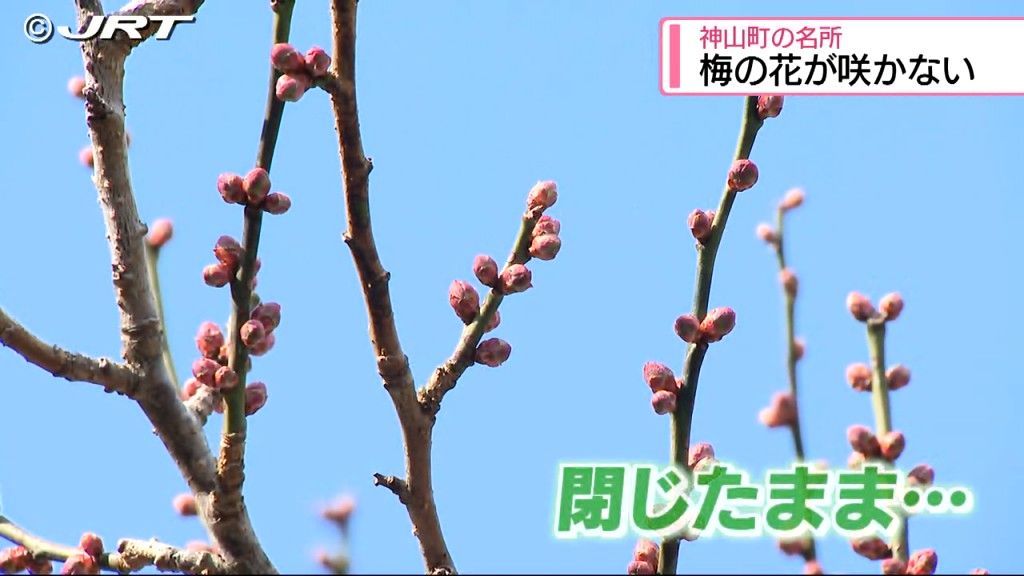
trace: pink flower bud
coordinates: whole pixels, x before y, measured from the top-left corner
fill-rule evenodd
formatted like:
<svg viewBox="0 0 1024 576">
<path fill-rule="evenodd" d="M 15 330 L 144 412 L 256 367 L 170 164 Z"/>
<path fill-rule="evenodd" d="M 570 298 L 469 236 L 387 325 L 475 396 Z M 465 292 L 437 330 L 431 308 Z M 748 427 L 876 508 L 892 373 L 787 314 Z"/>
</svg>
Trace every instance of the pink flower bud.
<svg viewBox="0 0 1024 576">
<path fill-rule="evenodd" d="M 532 273 L 527 267 L 521 264 L 514 264 L 505 268 L 500 275 L 500 280 L 502 289 L 505 294 L 509 294 L 523 292 L 532 287 Z"/>
<path fill-rule="evenodd" d="M 246 416 L 250 416 L 254 414 L 266 404 L 268 397 L 266 384 L 260 382 L 254 382 L 247 385 L 245 389 L 245 412 Z"/>
<path fill-rule="evenodd" d="M 665 390 L 658 390 L 653 393 L 651 403 L 656 414 L 663 415 L 674 412 L 677 404 L 677 398 L 676 393 Z"/>
<path fill-rule="evenodd" d="M 712 310 L 707 314 L 700 327 L 702 334 L 707 338 L 709 342 L 715 342 L 720 340 L 734 329 L 736 322 L 736 315 L 733 309 L 726 307 L 720 307 Z"/>
<path fill-rule="evenodd" d="M 220 328 L 216 323 L 209 321 L 205 321 L 200 325 L 195 338 L 195 342 L 198 350 L 204 357 L 211 358 L 216 358 L 225 341 L 224 336 Z"/>
<path fill-rule="evenodd" d="M 561 249 L 561 241 L 558 235 L 552 234 L 545 234 L 534 237 L 529 248 L 529 252 L 531 256 L 540 260 L 547 261 L 553 260 Z"/>
<path fill-rule="evenodd" d="M 862 453 L 855 451 L 848 456 L 847 465 L 848 469 L 853 470 L 860 470 L 865 462 L 867 458 Z"/>
<path fill-rule="evenodd" d="M 95 558 L 83 553 L 84 554 L 75 554 L 70 556 L 64 561 L 61 572 L 62 575 L 79 575 L 100 574 L 99 566 Z"/>
<path fill-rule="evenodd" d="M 701 442 L 691 446 L 688 455 L 688 464 L 691 469 L 696 468 L 699 463 L 706 460 L 713 460 L 715 457 L 715 452 L 713 446 L 709 443 L 705 442 Z"/>
<path fill-rule="evenodd" d="M 695 343 L 700 339 L 701 333 L 701 326 L 699 321 L 691 314 L 685 314 L 678 317 L 674 324 L 674 332 L 684 341 L 690 343 Z"/>
<path fill-rule="evenodd" d="M 243 181 L 243 188 L 245 192 L 247 200 L 250 205 L 257 206 L 263 202 L 270 191 L 271 185 L 271 181 L 269 175 L 266 170 L 257 167 L 248 172 Z"/>
<path fill-rule="evenodd" d="M 273 192 L 267 195 L 262 205 L 262 209 L 266 212 L 273 215 L 280 215 L 286 213 L 290 208 L 292 203 L 290 198 L 287 194 L 279 192 Z"/>
<path fill-rule="evenodd" d="M 511 351 L 511 347 L 509 343 L 498 338 L 491 338 L 480 343 L 477 348 L 475 354 L 475 359 L 476 363 L 485 365 L 491 367 L 497 367 L 504 363 L 509 358 Z"/>
<path fill-rule="evenodd" d="M 84 91 L 86 84 L 85 78 L 79 76 L 75 76 L 70 78 L 67 85 L 68 92 L 75 98 L 84 99 Z"/>
<path fill-rule="evenodd" d="M 897 390 L 909 384 L 911 375 L 909 368 L 901 364 L 897 364 L 890 367 L 886 372 L 886 376 L 887 386 L 889 390 Z"/>
<path fill-rule="evenodd" d="M 858 292 L 849 292 L 846 302 L 847 308 L 856 320 L 863 322 L 875 315 L 875 310 L 869 299 L 864 295 Z"/>
<path fill-rule="evenodd" d="M 906 570 L 907 566 L 905 562 L 895 558 L 887 558 L 881 561 L 881 573 L 887 575 L 893 575 L 906 574 Z"/>
<path fill-rule="evenodd" d="M 791 297 L 795 297 L 797 295 L 798 285 L 798 279 L 795 273 L 790 268 L 785 268 L 779 272 L 779 280 L 784 289 L 785 293 Z"/>
<path fill-rule="evenodd" d="M 699 242 L 704 243 L 711 235 L 713 220 L 713 216 L 709 217 L 709 213 L 699 209 L 695 209 L 688 217 L 688 225 L 692 235 Z"/>
<path fill-rule="evenodd" d="M 919 464 L 910 470 L 907 475 L 906 484 L 914 486 L 924 486 L 931 485 L 934 481 L 935 473 L 933 468 L 926 464 Z"/>
<path fill-rule="evenodd" d="M 252 311 L 250 317 L 253 320 L 259 321 L 263 326 L 266 332 L 270 332 L 274 330 L 280 325 L 281 317 L 281 305 L 275 302 L 266 302 L 255 307 Z"/>
<path fill-rule="evenodd" d="M 659 362 L 649 361 L 643 367 L 643 376 L 645 381 L 650 388 L 652 392 L 665 391 L 670 391 L 674 394 L 679 388 L 673 371 L 665 365 Z"/>
<path fill-rule="evenodd" d="M 897 320 L 904 306 L 904 301 L 899 293 L 893 292 L 882 297 L 879 302 L 879 309 L 885 319 L 889 321 Z"/>
<path fill-rule="evenodd" d="M 762 120 L 779 116 L 783 108 L 784 97 L 780 95 L 763 95 L 758 97 L 756 107 L 758 116 Z"/>
<path fill-rule="evenodd" d="M 804 575 L 820 575 L 824 574 L 823 569 L 820 564 L 817 560 L 810 560 L 805 562 L 803 572 Z"/>
<path fill-rule="evenodd" d="M 293 46 L 287 43 L 278 43 L 272 46 L 271 57 L 272 65 L 279 71 L 283 73 L 299 72 L 305 70 L 306 62 L 302 55 L 298 53 Z"/>
<path fill-rule="evenodd" d="M 274 332 L 267 332 L 260 341 L 251 347 L 247 347 L 250 355 L 258 357 L 263 356 L 273 348 L 276 342 L 276 337 Z M 252 367 L 247 364 L 247 371 Z"/>
<path fill-rule="evenodd" d="M 627 567 L 627 574 L 632 575 L 649 575 L 657 573 L 654 566 L 650 563 L 637 560 L 632 560 Z"/>
<path fill-rule="evenodd" d="M 899 458 L 905 447 L 905 438 L 903 433 L 899 431 L 891 431 L 879 437 L 878 441 L 880 448 L 881 456 L 888 461 L 892 462 Z"/>
<path fill-rule="evenodd" d="M 250 349 L 258 345 L 266 335 L 266 330 L 261 322 L 253 320 L 248 320 L 240 327 L 240 338 L 246 348 Z"/>
<path fill-rule="evenodd" d="M 556 219 L 547 215 L 542 215 L 538 220 L 533 230 L 532 235 L 534 237 L 546 234 L 554 234 L 556 235 L 560 233 L 560 222 Z"/>
<path fill-rule="evenodd" d="M 846 378 L 850 386 L 855 390 L 864 392 L 872 390 L 872 373 L 869 367 L 863 363 L 855 363 L 848 366 L 846 372 Z"/>
<path fill-rule="evenodd" d="M 776 244 L 778 241 L 778 236 L 774 228 L 770 225 L 766 223 L 760 223 L 756 229 L 756 234 L 759 239 L 768 244 Z"/>
<path fill-rule="evenodd" d="M 91 144 L 81 149 L 79 153 L 79 159 L 80 163 L 89 168 L 94 168 L 95 159 L 94 158 L 94 152 Z"/>
<path fill-rule="evenodd" d="M 795 338 L 793 344 L 793 348 L 794 360 L 800 361 L 804 357 L 806 349 L 806 345 L 804 341 L 799 338 Z"/>
<path fill-rule="evenodd" d="M 240 261 L 244 255 L 244 251 L 241 245 L 233 237 L 226 235 L 222 235 L 218 239 L 213 250 L 216 259 L 225 267 L 231 270 L 237 270 Z"/>
<path fill-rule="evenodd" d="M 795 188 L 787 192 L 780 202 L 779 206 L 782 210 L 787 211 L 797 208 L 803 204 L 805 196 L 803 189 Z"/>
<path fill-rule="evenodd" d="M 849 443 L 854 450 L 870 458 L 880 455 L 880 446 L 879 441 L 873 432 L 865 426 L 857 424 L 849 427 L 847 433 Z"/>
<path fill-rule="evenodd" d="M 747 159 L 734 161 L 728 173 L 727 184 L 730 191 L 739 192 L 746 190 L 754 186 L 758 179 L 758 170 L 755 163 Z"/>
<path fill-rule="evenodd" d="M 529 191 L 527 201 L 528 208 L 532 210 L 538 209 L 542 210 L 551 207 L 556 203 L 558 195 L 557 186 L 554 181 L 540 181 Z"/>
<path fill-rule="evenodd" d="M 787 426 L 791 426 L 796 418 L 796 406 L 790 393 L 780 392 L 773 395 L 772 399 L 768 407 L 761 410 L 759 414 L 759 419 L 761 423 L 768 427 L 773 428 Z"/>
<path fill-rule="evenodd" d="M 353 497 L 347 495 L 342 497 L 321 511 L 321 516 L 325 519 L 341 526 L 347 525 L 356 507 L 356 503 Z"/>
<path fill-rule="evenodd" d="M 233 272 L 227 268 L 221 263 L 207 265 L 203 270 L 203 278 L 205 283 L 209 286 L 218 288 L 224 286 L 229 283 Z"/>
<path fill-rule="evenodd" d="M 0 550 L 0 571 L 6 574 L 14 574 L 25 570 L 33 559 L 31 553 L 25 548 L 20 546 Z"/>
<path fill-rule="evenodd" d="M 659 544 L 647 539 L 639 539 L 635 547 L 633 558 L 638 561 L 645 562 L 653 566 L 656 566 L 658 562 L 659 548 Z"/>
<path fill-rule="evenodd" d="M 934 549 L 924 549 L 913 552 L 908 559 L 907 568 L 907 574 L 914 575 L 927 575 L 934 574 L 936 570 L 938 561 L 937 554 Z"/>
<path fill-rule="evenodd" d="M 319 77 L 326 74 L 331 63 L 331 57 L 320 47 L 314 46 L 307 51 L 305 57 L 305 67 L 310 74 L 315 77 Z"/>
<path fill-rule="evenodd" d="M 473 263 L 473 272 L 477 279 L 484 285 L 490 287 L 494 287 L 498 281 L 498 270 L 496 262 L 490 256 L 481 254 L 475 257 Z"/>
<path fill-rule="evenodd" d="M 174 497 L 172 504 L 175 511 L 182 516 L 197 516 L 197 509 L 194 497 L 191 493 L 183 493 Z"/>
<path fill-rule="evenodd" d="M 79 546 L 80 549 L 90 556 L 97 558 L 103 554 L 104 548 L 102 540 L 98 535 L 90 532 L 86 532 L 81 536 Z"/>
<path fill-rule="evenodd" d="M 184 383 L 181 390 L 180 397 L 183 402 L 191 398 L 203 384 L 193 377 L 187 379 Z"/>
<path fill-rule="evenodd" d="M 194 361 L 192 367 L 192 375 L 201 383 L 208 386 L 213 386 L 216 372 L 220 366 L 218 362 L 209 358 L 201 358 Z"/>
<path fill-rule="evenodd" d="M 880 560 L 892 556 L 892 551 L 887 543 L 877 537 L 868 537 L 851 542 L 852 548 L 854 552 L 870 560 Z"/>
<path fill-rule="evenodd" d="M 239 377 L 237 373 L 228 366 L 222 366 L 216 370 L 214 381 L 214 387 L 219 390 L 226 390 L 234 388 L 239 383 Z"/>
<path fill-rule="evenodd" d="M 240 175 L 232 173 L 223 173 L 218 176 L 217 185 L 218 191 L 225 202 L 231 204 L 244 204 L 246 197 L 243 178 Z"/>
<path fill-rule="evenodd" d="M 474 287 L 465 281 L 459 280 L 454 280 L 449 287 L 449 302 L 458 317 L 466 324 L 471 323 L 480 312 L 480 304 L 479 295 Z"/>
<path fill-rule="evenodd" d="M 149 233 L 145 240 L 150 247 L 158 249 L 162 247 L 173 237 L 173 225 L 170 219 L 162 218 L 154 221 L 149 228 Z"/>
<path fill-rule="evenodd" d="M 495 310 L 490 320 L 485 327 L 484 334 L 494 330 L 500 325 L 501 321 L 501 316 L 499 310 Z"/>
</svg>

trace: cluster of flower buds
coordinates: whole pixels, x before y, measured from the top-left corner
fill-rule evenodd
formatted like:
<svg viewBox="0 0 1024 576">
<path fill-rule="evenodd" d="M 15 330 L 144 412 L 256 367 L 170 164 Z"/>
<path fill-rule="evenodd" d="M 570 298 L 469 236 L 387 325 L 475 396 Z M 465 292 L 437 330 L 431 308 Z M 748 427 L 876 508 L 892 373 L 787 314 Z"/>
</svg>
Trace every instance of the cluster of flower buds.
<svg viewBox="0 0 1024 576">
<path fill-rule="evenodd" d="M 873 375 L 871 370 L 865 363 L 855 363 L 848 366 L 846 372 L 847 383 L 855 390 L 865 392 L 873 390 Z M 897 390 L 904 387 L 909 384 L 911 374 L 909 368 L 902 364 L 897 364 L 888 368 L 885 373 L 886 386 L 888 390 Z"/>
<path fill-rule="evenodd" d="M 217 241 L 213 249 L 217 262 L 204 267 L 202 273 L 204 282 L 209 286 L 218 288 L 227 285 L 236 275 L 244 256 L 244 249 L 238 241 L 229 235 L 222 235 Z M 256 287 L 256 274 L 261 266 L 261 261 L 257 258 L 255 262 L 255 267 L 251 289 Z"/>
<path fill-rule="evenodd" d="M 652 392 L 651 404 L 656 414 L 663 415 L 672 413 L 676 410 L 678 393 L 686 385 L 682 378 L 677 378 L 669 367 L 661 363 L 650 361 L 643 366 L 643 377 Z"/>
<path fill-rule="evenodd" d="M 678 317 L 674 323 L 674 329 L 677 335 L 684 341 L 688 343 L 713 342 L 719 341 L 732 331 L 736 324 L 736 315 L 734 310 L 728 307 L 721 307 L 710 310 L 701 322 L 693 314 L 685 314 Z"/>
<path fill-rule="evenodd" d="M 930 575 L 935 573 L 937 567 L 938 559 L 937 555 L 934 549 L 922 549 L 912 553 L 906 562 L 890 556 L 887 556 L 882 562 L 881 570 L 882 574 Z"/>
<path fill-rule="evenodd" d="M 877 311 L 868 297 L 858 292 L 851 292 L 848 296 L 846 302 L 847 307 L 853 317 L 858 321 L 865 322 L 871 320 L 892 321 L 897 319 L 903 310 L 904 302 L 900 294 L 895 292 L 882 296 Z"/>
<path fill-rule="evenodd" d="M 758 97 L 756 108 L 758 116 L 761 120 L 778 117 L 782 111 L 784 103 L 784 97 L 780 95 L 763 95 Z"/>
<path fill-rule="evenodd" d="M 224 173 L 219 176 L 217 182 L 218 190 L 223 200 L 229 204 L 238 204 L 251 207 L 257 207 L 270 214 L 278 215 L 286 213 L 291 208 L 291 199 L 287 194 L 280 192 L 271 192 L 271 181 L 268 173 L 265 169 L 257 167 L 249 171 L 244 177 L 234 173 Z"/>
<path fill-rule="evenodd" d="M 770 428 L 785 427 L 789 427 L 793 426 L 797 418 L 797 408 L 792 394 L 785 392 L 778 392 L 773 395 L 769 405 L 760 411 L 758 417 L 760 422 L 764 425 Z"/>
<path fill-rule="evenodd" d="M 316 79 L 327 75 L 331 62 L 331 58 L 322 48 L 314 46 L 303 55 L 296 50 L 290 43 L 278 43 L 271 48 L 271 62 L 275 69 L 282 73 L 276 84 L 276 95 L 279 100 L 287 102 L 297 102 L 312 86 Z"/>
<path fill-rule="evenodd" d="M 633 557 L 627 568 L 627 574 L 636 575 L 656 574 L 658 571 L 658 564 L 659 546 L 655 542 L 645 539 L 640 539 L 637 543 L 634 552 Z"/>
<path fill-rule="evenodd" d="M 7 574 L 15 574 L 20 572 L 27 571 L 32 574 L 53 574 L 53 565 L 50 560 L 42 557 L 34 557 L 28 549 L 22 546 L 17 546 L 0 550 L 0 573 Z"/>
<path fill-rule="evenodd" d="M 75 76 L 70 78 L 67 84 L 67 91 L 74 97 L 81 100 L 85 100 L 86 79 L 80 76 Z M 91 144 L 82 148 L 79 153 L 79 162 L 83 165 L 89 168 L 94 168 L 95 162 L 95 157 L 92 145 Z M 126 131 L 126 145 L 131 146 L 131 134 Z"/>
<path fill-rule="evenodd" d="M 100 559 L 104 552 L 102 540 L 96 534 L 90 533 L 84 533 L 80 539 L 79 548 L 80 552 L 69 556 L 64 562 L 62 569 L 61 574 L 74 574 L 89 575 L 100 574 Z"/>
<path fill-rule="evenodd" d="M 148 246 L 153 249 L 157 250 L 163 247 L 173 236 L 173 224 L 171 220 L 165 218 L 161 218 L 154 221 L 149 227 L 149 231 L 145 239 Z"/>
<path fill-rule="evenodd" d="M 905 437 L 901 431 L 890 431 L 880 436 L 876 436 L 870 429 L 863 425 L 858 424 L 849 427 L 847 433 L 848 440 L 855 454 L 850 456 L 851 469 L 856 464 L 869 460 L 881 458 L 888 462 L 895 462 L 902 453 L 905 447 Z"/>
</svg>

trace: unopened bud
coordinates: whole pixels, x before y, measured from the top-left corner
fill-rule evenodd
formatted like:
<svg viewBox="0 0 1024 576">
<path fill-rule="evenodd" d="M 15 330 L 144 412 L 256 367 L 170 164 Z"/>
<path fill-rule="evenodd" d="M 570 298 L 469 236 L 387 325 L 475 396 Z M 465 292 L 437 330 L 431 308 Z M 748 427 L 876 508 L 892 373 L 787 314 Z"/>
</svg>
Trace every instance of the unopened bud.
<svg viewBox="0 0 1024 576">
<path fill-rule="evenodd" d="M 192 365 L 192 375 L 201 383 L 208 386 L 213 386 L 215 381 L 215 375 L 220 365 L 217 361 L 209 358 L 201 358 L 194 361 Z"/>
<path fill-rule="evenodd" d="M 246 416 L 250 416 L 254 414 L 266 404 L 268 397 L 266 384 L 260 382 L 254 382 L 247 385 L 245 389 L 245 412 Z"/>
<path fill-rule="evenodd" d="M 790 268 L 785 268 L 779 272 L 779 280 L 785 291 L 785 293 L 791 297 L 795 297 L 797 295 L 798 285 L 798 279 L 795 273 Z"/>
<path fill-rule="evenodd" d="M 748 159 L 734 161 L 728 173 L 727 184 L 730 191 L 739 192 L 746 190 L 754 186 L 758 179 L 758 170 L 756 164 Z"/>
<path fill-rule="evenodd" d="M 262 168 L 257 167 L 249 171 L 246 175 L 243 181 L 243 186 L 248 203 L 254 206 L 259 206 L 270 192 L 271 182 L 268 172 Z"/>
<path fill-rule="evenodd" d="M 667 366 L 659 362 L 649 361 L 643 367 L 643 376 L 645 381 L 650 388 L 652 392 L 665 391 L 669 391 L 675 393 L 679 387 L 675 376 L 672 370 Z"/>
<path fill-rule="evenodd" d="M 902 311 L 904 306 L 904 301 L 902 297 L 899 293 L 893 292 L 882 297 L 879 302 L 879 309 L 883 316 L 888 321 L 892 321 L 897 319 Z"/>
<path fill-rule="evenodd" d="M 300 72 L 304 70 L 306 66 L 306 62 L 302 55 L 291 45 L 287 43 L 277 43 L 272 46 L 271 55 L 272 65 L 280 72 L 285 73 Z"/>
<path fill-rule="evenodd" d="M 253 320 L 259 321 L 267 332 L 273 331 L 280 325 L 281 317 L 281 305 L 275 302 L 267 302 L 258 305 L 251 311 L 250 318 Z"/>
<path fill-rule="evenodd" d="M 64 561 L 61 572 L 62 575 L 82 575 L 99 574 L 100 570 L 96 559 L 84 553 L 82 554 L 75 554 L 70 556 Z"/>
<path fill-rule="evenodd" d="M 809 560 L 805 562 L 803 572 L 804 575 L 815 576 L 824 574 L 823 568 L 817 560 Z"/>
<path fill-rule="evenodd" d="M 220 328 L 216 323 L 209 321 L 205 321 L 200 325 L 195 338 L 195 342 L 198 350 L 204 357 L 211 358 L 216 358 L 225 341 Z"/>
<path fill-rule="evenodd" d="M 540 181 L 529 191 L 527 201 L 528 208 L 532 210 L 549 208 L 556 203 L 558 195 L 557 186 L 554 181 Z"/>
<path fill-rule="evenodd" d="M 675 411 L 677 403 L 677 397 L 676 393 L 665 390 L 659 390 L 653 393 L 651 403 L 656 414 L 663 415 L 671 413 Z"/>
<path fill-rule="evenodd" d="M 872 390 L 872 373 L 869 367 L 863 363 L 855 363 L 848 366 L 846 372 L 846 377 L 849 385 L 855 390 L 864 392 Z"/>
<path fill-rule="evenodd" d="M 232 271 L 222 264 L 218 263 L 207 265 L 203 270 L 203 278 L 205 283 L 209 286 L 218 288 L 224 286 L 230 282 Z"/>
<path fill-rule="evenodd" d="M 779 206 L 782 210 L 787 211 L 797 208 L 803 204 L 805 195 L 803 189 L 795 188 L 787 192 L 780 202 Z"/>
<path fill-rule="evenodd" d="M 197 516 L 197 511 L 196 502 L 194 496 L 190 493 L 182 493 L 175 497 L 172 502 L 173 507 L 178 514 L 182 516 Z"/>
<path fill-rule="evenodd" d="M 918 464 L 908 472 L 906 482 L 908 485 L 919 486 L 925 486 L 933 484 L 935 476 L 935 473 L 933 468 L 927 464 Z"/>
<path fill-rule="evenodd" d="M 226 235 L 222 235 L 218 239 L 213 250 L 215 257 L 222 265 L 231 270 L 237 270 L 240 261 L 244 255 L 244 250 L 237 240 L 230 236 Z"/>
<path fill-rule="evenodd" d="M 262 205 L 262 209 L 266 212 L 273 215 L 280 215 L 286 213 L 290 208 L 292 204 L 290 197 L 286 194 L 281 192 L 272 192 L 266 196 Z"/>
<path fill-rule="evenodd" d="M 79 548 L 92 557 L 97 558 L 103 554 L 104 546 L 101 538 L 97 535 L 90 532 L 86 532 L 80 537 Z"/>
<path fill-rule="evenodd" d="M 314 46 L 307 51 L 305 55 L 305 67 L 310 74 L 315 77 L 319 77 L 326 74 L 331 63 L 331 57 L 320 47 Z"/>
<path fill-rule="evenodd" d="M 910 556 L 907 563 L 907 574 L 914 575 L 927 575 L 934 574 L 937 568 L 938 557 L 934 549 L 925 549 L 913 552 Z"/>
<path fill-rule="evenodd" d="M 846 303 L 848 309 L 855 319 L 859 321 L 864 322 L 876 314 L 875 310 L 869 299 L 864 295 L 858 292 L 849 292 Z"/>
<path fill-rule="evenodd" d="M 458 317 L 466 324 L 471 323 L 480 312 L 480 304 L 479 295 L 474 287 L 465 281 L 459 280 L 454 280 L 449 287 L 449 302 Z"/>
<path fill-rule="evenodd" d="M 239 383 L 239 377 L 237 373 L 228 366 L 222 366 L 216 370 L 214 381 L 214 387 L 219 390 L 228 390 L 233 388 Z"/>
<path fill-rule="evenodd" d="M 203 384 L 193 377 L 186 379 L 181 389 L 180 397 L 183 402 L 186 401 L 196 394 L 196 393 Z"/>
<path fill-rule="evenodd" d="M 981 568 L 974 568 L 968 573 L 971 575 L 977 575 L 984 576 L 990 574 L 990 573 L 987 569 Z"/>
<path fill-rule="evenodd" d="M 647 562 L 636 560 L 632 560 L 627 567 L 627 574 L 632 575 L 651 575 L 657 573 L 653 565 Z"/>
<path fill-rule="evenodd" d="M 880 560 L 892 556 L 892 551 L 889 545 L 884 541 L 877 537 L 869 537 L 852 541 L 851 545 L 854 552 L 870 560 Z"/>
<path fill-rule="evenodd" d="M 881 573 L 885 575 L 899 575 L 906 574 L 907 564 L 903 561 L 896 558 L 888 558 L 881 561 Z"/>
<path fill-rule="evenodd" d="M 897 364 L 890 367 L 886 372 L 886 376 L 887 386 L 889 390 L 897 390 L 909 384 L 911 375 L 909 368 L 901 364 Z"/>
<path fill-rule="evenodd" d="M 783 392 L 779 392 L 774 394 L 768 407 L 761 410 L 759 414 L 759 419 L 761 423 L 768 427 L 773 428 L 786 426 L 790 426 L 795 422 L 797 413 L 795 403 L 791 394 Z"/>
<path fill-rule="evenodd" d="M 558 235 L 552 234 L 545 234 L 533 237 L 529 249 L 529 254 L 538 260 L 549 261 L 554 259 L 560 250 L 561 246 L 561 241 Z"/>
<path fill-rule="evenodd" d="M 713 460 L 715 457 L 715 452 L 713 446 L 709 443 L 705 442 L 701 442 L 691 446 L 688 455 L 688 464 L 691 469 L 696 468 L 699 463 L 706 460 Z"/>
<path fill-rule="evenodd" d="M 266 330 L 261 322 L 253 320 L 249 320 L 242 325 L 239 333 L 242 343 L 249 349 L 257 346 L 266 335 Z"/>
<path fill-rule="evenodd" d="M 882 435 L 878 440 L 880 448 L 881 456 L 888 461 L 892 462 L 899 458 L 905 447 L 905 438 L 903 433 L 899 431 L 891 431 Z"/>
<path fill-rule="evenodd" d="M 250 355 L 258 357 L 263 356 L 273 348 L 276 342 L 276 337 L 274 332 L 267 332 L 260 341 L 251 347 L 247 347 Z M 250 369 L 247 363 L 247 371 Z"/>
<path fill-rule="evenodd" d="M 345 495 L 321 511 L 321 516 L 325 519 L 341 526 L 347 525 L 356 507 L 356 503 L 353 497 Z"/>
<path fill-rule="evenodd" d="M 736 324 L 736 315 L 733 309 L 726 307 L 721 307 L 713 309 L 709 312 L 701 324 L 700 330 L 705 337 L 711 342 L 718 341 L 733 330 Z"/>
<path fill-rule="evenodd" d="M 95 161 L 94 152 L 91 145 L 85 147 L 80 150 L 79 155 L 79 160 L 81 164 L 85 166 L 90 168 L 94 168 Z"/>
<path fill-rule="evenodd" d="M 497 265 L 493 258 L 487 255 L 482 254 L 475 256 L 472 267 L 474 274 L 478 280 L 484 285 L 490 287 L 494 287 L 498 281 L 498 270 Z"/>
<path fill-rule="evenodd" d="M 511 351 L 511 347 L 509 343 L 498 338 L 491 338 L 480 343 L 477 348 L 475 354 L 475 359 L 476 363 L 485 365 L 491 367 L 497 367 L 504 363 L 509 358 Z"/>
<path fill-rule="evenodd" d="M 710 218 L 708 212 L 700 209 L 696 209 L 688 216 L 688 225 L 693 236 L 699 242 L 703 243 L 711 236 L 713 221 L 713 216 Z"/>
<path fill-rule="evenodd" d="M 759 239 L 768 244 L 776 244 L 778 241 L 778 236 L 774 228 L 770 225 L 766 223 L 761 223 L 756 228 L 756 234 Z"/>
<path fill-rule="evenodd" d="M 0 571 L 6 574 L 14 574 L 25 570 L 33 558 L 30 552 L 25 548 L 21 546 L 17 546 L 0 550 Z"/>
<path fill-rule="evenodd" d="M 75 76 L 70 78 L 67 85 L 68 92 L 75 98 L 84 99 L 84 91 L 86 84 L 85 78 L 79 76 Z"/>
<path fill-rule="evenodd" d="M 651 540 L 645 539 L 639 539 L 635 547 L 633 558 L 636 560 L 649 563 L 653 566 L 656 566 L 658 561 L 659 545 Z"/>
<path fill-rule="evenodd" d="M 173 225 L 170 219 L 162 218 L 154 221 L 149 228 L 149 233 L 146 238 L 146 242 L 150 247 L 158 249 L 164 246 L 173 236 Z"/>
<path fill-rule="evenodd" d="M 700 339 L 701 333 L 701 326 L 696 317 L 691 314 L 685 314 L 680 316 L 675 320 L 674 327 L 675 333 L 684 341 L 690 343 L 695 343 Z"/>
<path fill-rule="evenodd" d="M 217 185 L 218 191 L 225 202 L 231 204 L 244 204 L 246 197 L 243 177 L 233 173 L 223 173 L 218 176 Z"/>
<path fill-rule="evenodd" d="M 784 101 L 784 97 L 780 95 L 763 95 L 758 97 L 756 107 L 758 116 L 762 120 L 779 116 L 783 108 Z"/>
<path fill-rule="evenodd" d="M 806 346 L 805 341 L 799 338 L 795 338 L 793 344 L 793 352 L 794 360 L 800 361 L 804 357 L 806 350 Z"/>
<path fill-rule="evenodd" d="M 500 275 L 502 289 L 505 294 L 509 294 L 523 292 L 532 286 L 532 273 L 527 267 L 521 264 L 514 264 L 505 268 Z"/>
<path fill-rule="evenodd" d="M 542 215 L 538 220 L 533 230 L 532 235 L 534 237 L 546 234 L 560 234 L 560 222 L 556 219 L 547 215 Z"/>
<path fill-rule="evenodd" d="M 857 424 L 849 427 L 847 433 L 848 440 L 852 448 L 856 451 L 870 458 L 880 455 L 880 448 L 879 441 L 873 432 L 865 426 Z"/>
</svg>

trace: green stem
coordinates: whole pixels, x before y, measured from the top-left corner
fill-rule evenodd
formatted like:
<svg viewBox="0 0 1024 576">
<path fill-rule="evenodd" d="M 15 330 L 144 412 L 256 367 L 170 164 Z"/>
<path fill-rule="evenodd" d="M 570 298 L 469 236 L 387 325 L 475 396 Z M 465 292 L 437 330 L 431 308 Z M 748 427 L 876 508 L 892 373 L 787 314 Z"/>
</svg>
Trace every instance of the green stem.
<svg viewBox="0 0 1024 576">
<path fill-rule="evenodd" d="M 679 394 L 676 411 L 671 416 L 670 459 L 680 469 L 689 470 L 688 456 L 691 437 L 692 420 L 700 371 L 707 349 L 707 343 L 699 343 L 688 346 L 684 362 L 683 377 L 685 384 Z M 708 310 L 715 260 L 737 192 L 732 191 L 726 184 L 716 213 L 711 234 L 706 243 L 697 246 L 698 254 L 696 282 L 693 305 L 693 313 L 699 321 L 705 317 Z M 741 126 L 733 159 L 737 160 L 748 159 L 758 131 L 763 123 L 757 113 L 757 96 L 748 96 L 744 100 Z M 663 541 L 659 555 L 659 572 L 663 574 L 676 574 L 679 550 L 679 537 L 670 537 Z"/>
<path fill-rule="evenodd" d="M 166 369 L 175 388 L 180 390 L 180 382 L 176 372 L 167 334 L 167 326 L 162 297 L 158 266 L 160 248 L 155 248 L 146 243 L 146 258 L 147 272 L 155 297 L 162 335 L 162 358 Z"/>
</svg>

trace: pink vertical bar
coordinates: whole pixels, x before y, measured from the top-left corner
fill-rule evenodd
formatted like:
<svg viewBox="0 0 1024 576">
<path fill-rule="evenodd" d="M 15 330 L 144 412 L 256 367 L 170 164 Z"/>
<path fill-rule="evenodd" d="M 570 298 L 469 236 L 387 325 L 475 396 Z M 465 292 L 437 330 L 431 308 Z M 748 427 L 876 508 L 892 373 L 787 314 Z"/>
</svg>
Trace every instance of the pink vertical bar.
<svg viewBox="0 0 1024 576">
<path fill-rule="evenodd" d="M 671 89 L 679 89 L 681 86 L 680 72 L 681 65 L 680 60 L 681 56 L 680 51 L 680 30 L 681 26 L 678 24 L 673 24 L 669 26 L 669 84 Z"/>
</svg>

